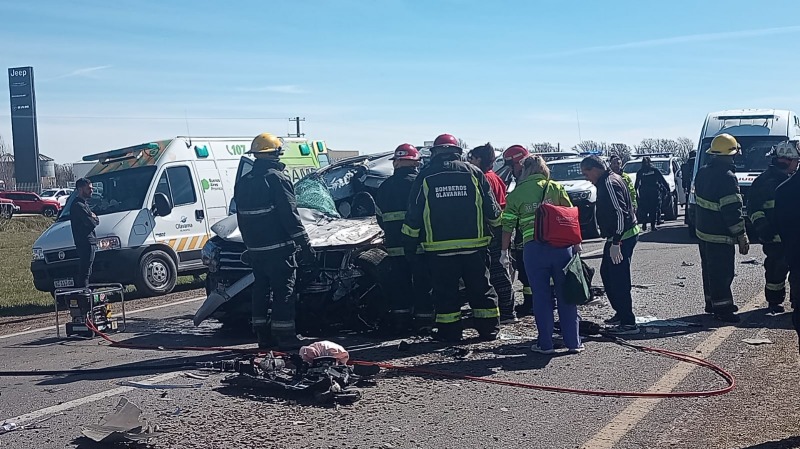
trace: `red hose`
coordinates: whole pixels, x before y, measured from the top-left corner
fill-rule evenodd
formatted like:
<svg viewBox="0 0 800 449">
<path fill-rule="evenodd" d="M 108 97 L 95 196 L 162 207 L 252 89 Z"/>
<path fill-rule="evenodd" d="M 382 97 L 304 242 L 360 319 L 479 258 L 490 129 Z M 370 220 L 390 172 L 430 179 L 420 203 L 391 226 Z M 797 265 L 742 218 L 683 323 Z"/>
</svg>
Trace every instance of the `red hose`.
<svg viewBox="0 0 800 449">
<path fill-rule="evenodd" d="M 617 339 L 612 339 L 615 343 L 638 350 L 663 356 L 709 369 L 726 381 L 727 387 L 708 391 L 664 392 L 641 392 L 606 390 L 594 390 L 542 385 L 457 374 L 411 366 L 404 366 L 381 362 L 350 360 L 351 365 L 374 366 L 406 373 L 479 382 L 526 389 L 604 397 L 659 398 L 682 398 L 715 396 L 729 393 L 735 386 L 735 379 L 731 374 L 722 368 L 708 361 L 690 355 L 667 350 L 637 345 Z M 248 354 L 264 353 L 263 349 L 254 348 L 250 349 L 244 349 L 221 347 L 208 347 L 186 346 L 175 347 L 135 345 L 114 341 L 107 335 L 96 328 L 92 322 L 87 322 L 87 327 L 107 341 L 114 347 L 141 350 L 194 351 L 229 352 Z M 277 355 L 287 355 L 279 352 L 272 351 Z"/>
</svg>

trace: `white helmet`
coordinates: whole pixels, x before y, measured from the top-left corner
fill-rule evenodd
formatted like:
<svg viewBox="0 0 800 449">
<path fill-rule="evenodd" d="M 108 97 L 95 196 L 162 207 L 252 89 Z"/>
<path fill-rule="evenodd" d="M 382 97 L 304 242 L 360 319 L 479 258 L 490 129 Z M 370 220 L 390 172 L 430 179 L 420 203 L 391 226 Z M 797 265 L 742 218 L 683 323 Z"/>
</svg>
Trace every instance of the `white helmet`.
<svg viewBox="0 0 800 449">
<path fill-rule="evenodd" d="M 770 156 L 780 158 L 784 158 L 792 160 L 800 159 L 800 150 L 798 150 L 798 141 L 784 141 L 773 147 Z"/>
</svg>

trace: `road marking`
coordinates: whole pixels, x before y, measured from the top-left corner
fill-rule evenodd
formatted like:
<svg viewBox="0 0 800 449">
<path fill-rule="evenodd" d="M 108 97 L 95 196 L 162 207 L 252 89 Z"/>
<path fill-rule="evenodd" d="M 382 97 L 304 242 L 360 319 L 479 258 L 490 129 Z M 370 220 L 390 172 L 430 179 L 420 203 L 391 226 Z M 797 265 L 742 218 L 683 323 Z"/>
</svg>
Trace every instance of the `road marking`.
<svg viewBox="0 0 800 449">
<path fill-rule="evenodd" d="M 126 313 L 127 316 L 145 312 L 179 305 L 201 300 L 205 300 L 206 296 L 203 296 L 160 305 L 134 310 Z M 46 326 L 48 327 L 43 327 L 5 335 L 0 335 L 0 340 L 36 333 L 48 330 L 54 330 L 56 326 Z M 115 313 L 113 317 L 120 317 L 122 313 Z M 60 325 L 61 330 L 64 330 L 65 325 Z"/>
<path fill-rule="evenodd" d="M 44 408 L 25 414 L 16 417 L 8 418 L 1 422 L 13 422 L 20 425 L 26 422 L 36 420 L 45 416 L 61 412 L 110 397 L 126 393 L 135 389 L 137 387 L 124 386 L 76 399 L 53 406 Z M 183 372 L 169 372 L 139 382 L 148 385 L 152 385 L 172 379 L 180 376 Z"/>
<path fill-rule="evenodd" d="M 611 449 L 642 421 L 663 399 L 653 399 L 641 398 L 635 400 L 585 443 L 581 447 L 585 449 Z M 682 363 L 678 363 L 656 382 L 647 392 L 668 392 L 674 389 L 696 369 L 697 365 Z M 729 337 L 740 328 L 730 325 L 714 331 L 695 348 L 706 359 Z M 763 292 L 750 300 L 740 312 L 748 312 L 756 309 L 763 300 Z"/>
</svg>

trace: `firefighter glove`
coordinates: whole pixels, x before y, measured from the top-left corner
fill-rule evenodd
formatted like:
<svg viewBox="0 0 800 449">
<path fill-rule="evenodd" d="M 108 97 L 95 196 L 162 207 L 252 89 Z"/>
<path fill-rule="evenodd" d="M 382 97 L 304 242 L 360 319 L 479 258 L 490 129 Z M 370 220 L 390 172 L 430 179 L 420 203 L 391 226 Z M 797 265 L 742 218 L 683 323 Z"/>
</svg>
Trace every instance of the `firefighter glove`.
<svg viewBox="0 0 800 449">
<path fill-rule="evenodd" d="M 749 251 L 749 242 L 746 234 L 742 234 L 737 237 L 737 241 L 739 249 L 739 253 L 742 255 L 747 255 Z"/>
</svg>

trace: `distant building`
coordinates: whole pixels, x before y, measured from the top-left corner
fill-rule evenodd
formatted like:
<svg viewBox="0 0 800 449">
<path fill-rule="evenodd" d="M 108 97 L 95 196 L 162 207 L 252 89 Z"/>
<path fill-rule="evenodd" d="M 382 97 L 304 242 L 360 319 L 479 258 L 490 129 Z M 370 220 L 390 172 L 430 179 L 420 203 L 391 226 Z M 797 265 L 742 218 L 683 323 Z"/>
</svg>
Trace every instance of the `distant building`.
<svg viewBox="0 0 800 449">
<path fill-rule="evenodd" d="M 333 150 L 329 148 L 328 152 L 331 162 L 335 162 L 347 158 L 352 157 L 359 156 L 359 151 L 355 150 Z"/>
<path fill-rule="evenodd" d="M 0 186 L 6 189 L 29 190 L 36 190 L 33 186 L 16 185 L 14 166 L 14 157 L 13 153 L 2 153 L 0 156 Z M 39 158 L 39 165 L 41 180 L 41 188 L 50 188 L 56 186 L 56 171 L 54 159 L 40 153 Z"/>
</svg>

